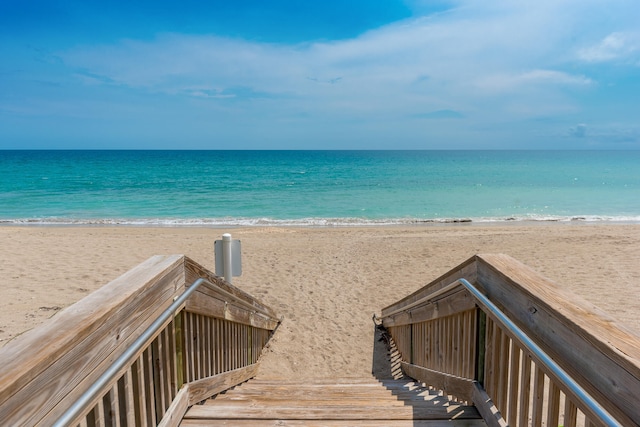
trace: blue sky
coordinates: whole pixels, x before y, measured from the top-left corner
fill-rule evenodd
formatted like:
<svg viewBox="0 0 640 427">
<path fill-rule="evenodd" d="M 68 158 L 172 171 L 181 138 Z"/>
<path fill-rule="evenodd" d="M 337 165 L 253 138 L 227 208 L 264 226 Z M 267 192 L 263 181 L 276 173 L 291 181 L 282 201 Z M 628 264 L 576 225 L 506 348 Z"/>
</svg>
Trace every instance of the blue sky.
<svg viewBox="0 0 640 427">
<path fill-rule="evenodd" d="M 404 0 L 244 1 L 77 1 L 1 0 L 0 9 L 0 148 L 279 149 L 550 149 L 640 149 L 640 7 L 636 0 L 440 1 Z"/>
</svg>

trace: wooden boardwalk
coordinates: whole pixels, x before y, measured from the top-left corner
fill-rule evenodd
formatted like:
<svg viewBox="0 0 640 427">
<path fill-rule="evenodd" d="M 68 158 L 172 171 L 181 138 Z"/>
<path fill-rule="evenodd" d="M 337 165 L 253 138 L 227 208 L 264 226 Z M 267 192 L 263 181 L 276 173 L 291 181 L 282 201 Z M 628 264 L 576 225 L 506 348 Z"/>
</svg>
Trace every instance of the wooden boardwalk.
<svg viewBox="0 0 640 427">
<path fill-rule="evenodd" d="M 478 427 L 486 425 L 474 406 L 469 406 L 450 401 L 435 391 L 423 387 L 411 380 L 377 380 L 373 377 L 364 379 L 297 381 L 280 381 L 253 379 L 189 409 L 180 425 L 185 427 L 206 426 L 363 426 L 421 426 Z"/>
<path fill-rule="evenodd" d="M 640 338 L 618 325 L 615 320 L 504 254 L 477 255 L 419 290 L 382 310 L 381 317 L 374 316 L 375 328 L 373 367 L 375 378 L 276 381 L 257 378 L 261 354 L 282 319 L 271 309 L 181 254 L 153 257 L 0 349 L 0 425 L 119 426 L 177 427 L 202 426 L 424 426 L 584 426 L 599 425 L 640 426 Z M 406 376 L 417 379 L 375 379 Z"/>
</svg>

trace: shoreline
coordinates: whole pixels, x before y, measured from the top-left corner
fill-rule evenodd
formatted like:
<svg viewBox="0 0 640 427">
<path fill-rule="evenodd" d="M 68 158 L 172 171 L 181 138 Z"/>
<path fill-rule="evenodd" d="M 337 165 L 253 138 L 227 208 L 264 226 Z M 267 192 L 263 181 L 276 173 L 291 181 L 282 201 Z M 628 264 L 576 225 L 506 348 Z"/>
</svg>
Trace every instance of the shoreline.
<svg viewBox="0 0 640 427">
<path fill-rule="evenodd" d="M 218 227 L 60 226 L 0 226 L 0 336 L 0 346 L 42 322 L 155 254 L 183 254 L 214 271 L 213 243 L 225 232 L 242 241 L 243 276 L 234 279 L 234 285 L 253 295 L 285 318 L 264 360 L 265 371 L 277 375 L 357 375 L 370 371 L 373 336 L 372 314 L 420 288 L 478 253 L 506 253 L 619 320 L 623 326 L 640 336 L 640 224 L 535 222 L 526 224 L 509 222 L 500 224 L 475 223 L 344 227 L 292 227 L 286 226 Z"/>
<path fill-rule="evenodd" d="M 226 222 L 222 220 L 213 220 L 209 222 L 205 220 L 142 219 L 138 220 L 112 219 L 65 219 L 48 221 L 40 219 L 0 219 L 0 227 L 89 227 L 166 228 L 210 228 L 214 229 L 271 228 L 371 228 L 398 227 L 443 226 L 456 226 L 460 225 L 475 226 L 529 226 L 554 224 L 569 225 L 640 225 L 640 216 L 603 217 L 597 216 L 573 216 L 569 217 L 527 218 L 468 218 L 434 219 L 387 219 L 383 220 L 352 218 L 311 218 L 286 220 L 266 219 L 239 219 Z"/>
</svg>

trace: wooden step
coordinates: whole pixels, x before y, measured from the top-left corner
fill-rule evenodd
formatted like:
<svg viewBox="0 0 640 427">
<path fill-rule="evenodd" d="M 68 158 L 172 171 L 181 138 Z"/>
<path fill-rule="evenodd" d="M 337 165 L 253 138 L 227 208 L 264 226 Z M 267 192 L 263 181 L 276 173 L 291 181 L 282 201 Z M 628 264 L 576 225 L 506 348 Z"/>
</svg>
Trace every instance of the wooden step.
<svg viewBox="0 0 640 427">
<path fill-rule="evenodd" d="M 452 401 L 410 380 L 392 380 L 378 381 L 372 377 L 367 379 L 302 381 L 252 380 L 225 392 L 199 405 L 195 405 L 187 411 L 181 425 L 186 426 L 299 426 L 303 425 L 336 427 L 341 426 L 387 426 L 392 427 L 409 426 L 485 426 L 475 407 Z"/>
</svg>

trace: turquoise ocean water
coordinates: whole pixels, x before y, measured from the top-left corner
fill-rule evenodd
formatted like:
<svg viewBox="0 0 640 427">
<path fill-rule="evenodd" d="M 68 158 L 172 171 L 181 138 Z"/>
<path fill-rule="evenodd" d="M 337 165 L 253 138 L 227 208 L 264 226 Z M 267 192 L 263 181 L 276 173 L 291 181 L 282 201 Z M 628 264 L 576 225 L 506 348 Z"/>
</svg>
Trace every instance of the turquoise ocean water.
<svg viewBox="0 0 640 427">
<path fill-rule="evenodd" d="M 514 221 L 607 221 L 640 222 L 640 151 L 0 151 L 0 224 L 117 224 L 158 225 L 337 225 L 438 223 L 463 220 L 477 222 Z"/>
</svg>

